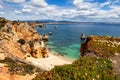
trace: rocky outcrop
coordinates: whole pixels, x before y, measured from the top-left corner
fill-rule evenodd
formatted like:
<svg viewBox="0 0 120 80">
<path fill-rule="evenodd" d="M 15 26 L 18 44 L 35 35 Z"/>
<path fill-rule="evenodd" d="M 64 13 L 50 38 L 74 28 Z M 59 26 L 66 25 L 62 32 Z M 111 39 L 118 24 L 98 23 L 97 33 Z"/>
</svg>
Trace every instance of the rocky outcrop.
<svg viewBox="0 0 120 80">
<path fill-rule="evenodd" d="M 92 53 L 96 55 L 96 56 L 105 57 L 113 56 L 115 53 L 120 53 L 120 38 L 118 38 L 107 36 L 92 36 L 92 35 L 88 37 L 85 43 L 81 44 L 81 55 L 83 56 L 87 54 Z"/>
<path fill-rule="evenodd" d="M 26 54 L 30 54 L 32 56 L 36 58 L 47 57 L 48 57 L 48 51 L 46 47 L 45 46 L 44 42 L 42 40 L 42 36 L 40 36 L 34 28 L 34 27 L 29 25 L 27 22 L 24 22 L 10 21 L 3 18 L 0 18 L 0 25 L 2 25 L 2 27 L 0 29 L 0 54 L 2 53 L 3 54 L 6 56 L 12 57 L 13 58 L 17 58 L 24 59 Z M 3 24 L 4 21 L 4 26 Z"/>
<path fill-rule="evenodd" d="M 81 45 L 81 56 L 90 55 L 90 56 L 93 55 L 91 56 L 103 57 L 108 58 L 112 63 L 113 69 L 116 75 L 120 75 L 120 63 L 119 65 L 120 61 L 120 38 L 118 38 L 107 36 L 89 36 L 86 41 L 86 42 Z"/>
</svg>

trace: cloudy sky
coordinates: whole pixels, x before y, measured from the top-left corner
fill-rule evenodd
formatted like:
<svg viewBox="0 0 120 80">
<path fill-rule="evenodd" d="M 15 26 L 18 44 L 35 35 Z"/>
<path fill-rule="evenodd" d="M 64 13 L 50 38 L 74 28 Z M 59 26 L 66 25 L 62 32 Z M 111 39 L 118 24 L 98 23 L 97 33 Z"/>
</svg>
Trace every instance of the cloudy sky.
<svg viewBox="0 0 120 80">
<path fill-rule="evenodd" d="M 8 19 L 17 20 L 47 20 L 45 19 L 54 20 L 61 20 L 78 21 L 85 21 L 102 22 L 120 22 L 120 0 L 0 0 L 0 17 L 4 17 Z"/>
</svg>

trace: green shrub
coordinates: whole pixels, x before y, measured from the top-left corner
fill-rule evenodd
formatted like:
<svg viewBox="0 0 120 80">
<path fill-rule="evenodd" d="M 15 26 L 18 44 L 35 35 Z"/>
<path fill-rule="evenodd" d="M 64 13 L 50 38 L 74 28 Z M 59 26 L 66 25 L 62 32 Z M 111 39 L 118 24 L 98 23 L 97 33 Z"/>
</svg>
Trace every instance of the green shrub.
<svg viewBox="0 0 120 80">
<path fill-rule="evenodd" d="M 25 43 L 25 40 L 23 39 L 19 39 L 18 42 L 19 43 L 22 45 L 26 44 Z"/>
</svg>

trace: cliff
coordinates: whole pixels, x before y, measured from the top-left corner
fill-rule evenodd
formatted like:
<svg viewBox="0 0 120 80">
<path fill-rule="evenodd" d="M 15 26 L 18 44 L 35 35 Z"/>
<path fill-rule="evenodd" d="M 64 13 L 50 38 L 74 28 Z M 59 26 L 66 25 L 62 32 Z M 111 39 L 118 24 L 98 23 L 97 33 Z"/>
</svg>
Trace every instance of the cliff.
<svg viewBox="0 0 120 80">
<path fill-rule="evenodd" d="M 48 57 L 48 49 L 46 47 L 41 35 L 39 35 L 35 29 L 35 23 L 31 24 L 30 24 L 26 22 L 13 21 L 7 20 L 4 18 L 0 18 L 0 80 L 31 80 L 35 77 L 35 73 L 39 71 L 40 71 L 40 69 L 32 65 L 35 65 L 27 61 L 26 57 L 39 58 L 43 58 Z"/>
<path fill-rule="evenodd" d="M 86 41 L 85 43 L 81 44 L 81 56 L 83 56 L 87 54 L 92 53 L 96 55 L 97 56 L 103 57 L 107 57 L 115 55 L 116 53 L 120 53 L 120 38 L 113 37 L 109 36 L 89 36 Z"/>
<path fill-rule="evenodd" d="M 119 67 L 120 63 L 120 59 L 119 61 L 120 57 L 120 38 L 118 37 L 104 36 L 89 36 L 86 41 L 85 43 L 81 44 L 81 50 L 80 48 L 81 54 L 81 56 L 83 56 L 87 55 L 92 56 L 90 55 L 104 58 L 108 58 L 112 63 L 113 69 L 114 67 L 115 74 L 119 74 L 120 76 L 120 65 Z"/>
<path fill-rule="evenodd" d="M 8 56 L 6 57 L 16 58 L 25 59 L 26 55 L 32 56 L 36 58 L 44 57 L 48 57 L 48 51 L 44 45 L 45 45 L 43 41 L 42 40 L 42 36 L 40 36 L 34 28 L 34 26 L 30 26 L 28 23 L 24 22 L 10 21 L 3 18 L 0 18 L 0 46 L 1 44 L 0 49 L 0 55 L 3 55 L 3 53 L 5 57 Z"/>
</svg>

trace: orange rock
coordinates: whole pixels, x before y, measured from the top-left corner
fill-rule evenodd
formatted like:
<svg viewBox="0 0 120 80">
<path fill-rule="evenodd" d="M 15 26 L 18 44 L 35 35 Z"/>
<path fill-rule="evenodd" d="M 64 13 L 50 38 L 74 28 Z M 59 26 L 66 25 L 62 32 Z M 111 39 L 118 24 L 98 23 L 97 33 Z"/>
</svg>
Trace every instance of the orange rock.
<svg viewBox="0 0 120 80">
<path fill-rule="evenodd" d="M 24 59 L 25 54 L 28 53 L 33 55 L 33 56 L 38 58 L 39 57 L 45 57 L 49 54 L 48 53 L 47 51 L 42 49 L 43 48 L 40 43 L 40 42 L 42 39 L 42 37 L 38 34 L 36 30 L 35 30 L 30 26 L 26 23 L 24 21 L 23 23 L 19 22 L 20 23 L 14 22 L 16 23 L 12 22 L 10 22 L 6 24 L 6 31 L 9 30 L 11 31 L 9 31 L 11 35 L 7 34 L 9 33 L 4 32 L 0 32 L 0 36 L 1 34 L 0 38 L 3 39 L 1 43 L 3 44 L 1 45 L 3 50 L 1 50 L 9 55 L 7 56 L 13 57 L 17 57 L 21 59 Z M 24 43 L 28 45 L 20 44 L 17 42 L 20 38 L 21 39 L 25 40 L 26 43 Z M 33 42 L 34 46 L 35 47 L 30 47 L 30 42 Z M 38 44 L 39 42 L 39 45 L 38 45 L 35 43 L 34 42 L 36 39 Z"/>
</svg>

